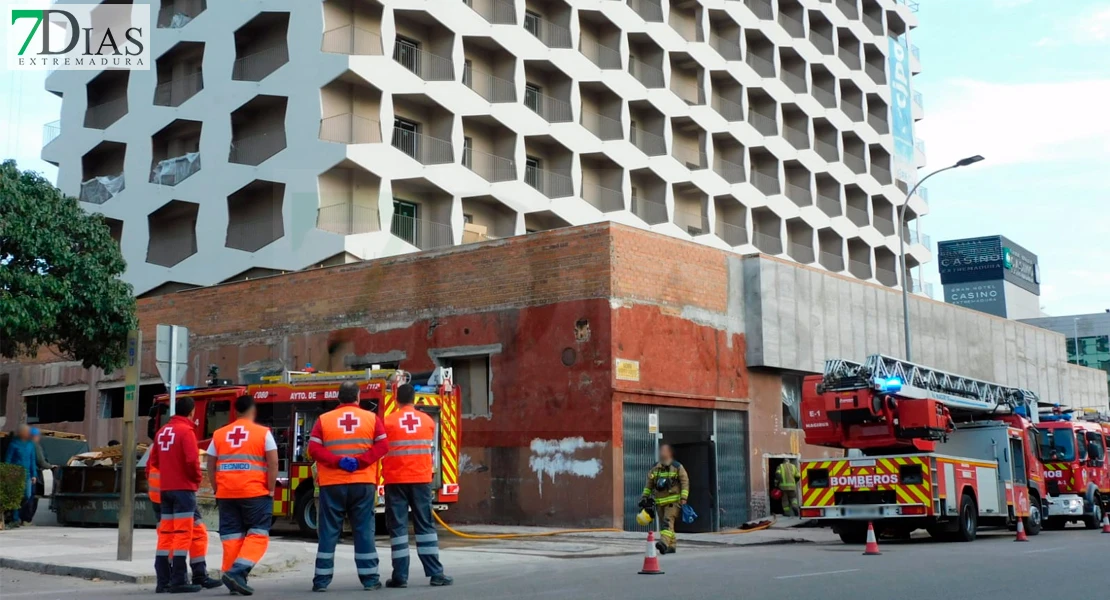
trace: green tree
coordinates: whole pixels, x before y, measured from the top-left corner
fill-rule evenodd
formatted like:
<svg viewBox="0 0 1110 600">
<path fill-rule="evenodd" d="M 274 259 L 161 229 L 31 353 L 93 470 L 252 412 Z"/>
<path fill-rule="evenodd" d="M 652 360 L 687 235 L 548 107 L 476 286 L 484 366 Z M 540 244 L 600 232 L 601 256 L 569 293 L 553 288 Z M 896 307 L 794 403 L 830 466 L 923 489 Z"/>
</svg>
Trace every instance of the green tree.
<svg viewBox="0 0 1110 600">
<path fill-rule="evenodd" d="M 128 330 L 137 325 L 133 288 L 119 278 L 126 266 L 117 243 L 112 238 L 102 215 L 85 213 L 74 197 L 68 197 L 36 172 L 19 170 L 13 160 L 0 163 L 0 355 L 7 358 L 34 355 L 43 346 L 52 346 L 68 358 L 82 362 L 86 368 L 97 366 L 110 372 L 124 363 Z"/>
</svg>

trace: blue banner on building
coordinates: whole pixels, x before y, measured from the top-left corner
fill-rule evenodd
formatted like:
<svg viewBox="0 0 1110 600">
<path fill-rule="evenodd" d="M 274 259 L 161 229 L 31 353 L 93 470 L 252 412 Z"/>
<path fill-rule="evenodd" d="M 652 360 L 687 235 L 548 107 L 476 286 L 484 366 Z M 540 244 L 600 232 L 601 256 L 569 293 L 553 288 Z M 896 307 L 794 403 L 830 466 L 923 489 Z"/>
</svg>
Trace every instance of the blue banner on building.
<svg viewBox="0 0 1110 600">
<path fill-rule="evenodd" d="M 891 94 L 891 127 L 894 145 L 893 165 L 895 178 L 903 181 L 910 185 L 916 182 L 917 176 L 913 130 L 913 120 L 909 57 L 905 36 L 889 38 L 888 65 Z"/>
</svg>

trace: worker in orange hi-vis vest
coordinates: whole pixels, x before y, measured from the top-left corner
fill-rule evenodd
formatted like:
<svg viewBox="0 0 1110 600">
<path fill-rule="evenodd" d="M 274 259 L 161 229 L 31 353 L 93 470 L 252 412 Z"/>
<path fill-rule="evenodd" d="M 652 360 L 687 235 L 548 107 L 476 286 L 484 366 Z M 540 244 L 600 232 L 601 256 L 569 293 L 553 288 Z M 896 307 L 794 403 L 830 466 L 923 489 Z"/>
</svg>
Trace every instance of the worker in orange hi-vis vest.
<svg viewBox="0 0 1110 600">
<path fill-rule="evenodd" d="M 156 589 L 163 592 L 169 587 L 170 575 L 170 564 L 173 554 L 173 545 L 172 534 L 168 522 L 163 526 L 161 519 L 161 475 L 159 469 L 152 465 L 149 458 L 157 444 L 149 447 L 144 458 L 147 477 L 148 495 L 155 519 L 158 523 L 155 561 Z M 207 577 L 206 561 L 208 541 L 208 530 L 200 517 L 199 508 L 194 514 L 194 522 L 189 556 L 200 559 L 195 562 L 191 561 L 194 583 L 209 588 L 215 587 L 220 583 Z"/>
<path fill-rule="evenodd" d="M 309 452 L 317 467 L 320 490 L 319 499 L 318 544 L 312 590 L 317 592 L 326 591 L 332 580 L 334 572 L 334 554 L 345 516 L 349 518 L 354 534 L 354 555 L 357 574 L 366 591 L 381 589 L 377 554 L 374 545 L 375 509 L 378 479 L 378 461 L 386 454 L 388 447 L 384 426 L 374 413 L 359 407 L 359 385 L 350 381 L 342 383 L 338 392 L 339 407 L 320 416 L 314 426 L 309 438 Z"/>
<path fill-rule="evenodd" d="M 188 593 L 221 586 L 220 582 L 208 577 L 206 565 L 207 543 L 207 530 L 202 521 L 196 499 L 196 493 L 202 480 L 194 421 L 195 401 L 188 397 L 178 397 L 175 404 L 175 415 L 156 433 L 148 461 L 148 472 L 155 471 L 160 489 L 160 505 L 159 536 L 165 536 L 158 547 L 170 546 L 169 555 L 161 555 L 162 550 L 156 551 L 156 574 L 160 563 L 169 565 L 169 585 L 155 590 L 172 593 Z M 187 582 L 189 566 L 192 571 L 192 583 Z"/>
<path fill-rule="evenodd" d="M 278 452 L 276 442 L 270 429 L 255 422 L 256 412 L 253 396 L 243 394 L 234 401 L 237 420 L 215 431 L 208 449 L 208 471 L 217 500 L 220 517 L 220 535 L 223 549 L 222 582 L 231 592 L 249 596 L 254 592 L 247 582 L 251 569 L 263 558 L 268 546 L 270 528 L 273 516 L 273 499 L 278 471 Z"/>
<path fill-rule="evenodd" d="M 410 557 L 408 530 L 408 522 L 410 507 L 416 536 L 417 555 L 432 586 L 447 586 L 453 583 L 452 579 L 444 574 L 444 569 L 439 559 L 438 538 L 432 515 L 434 452 L 436 437 L 436 422 L 430 417 L 414 408 L 415 389 L 409 384 L 403 384 L 398 387 L 395 398 L 399 409 L 384 418 L 390 452 L 381 460 L 385 486 L 386 520 L 391 540 L 392 574 L 385 587 L 407 588 Z"/>
</svg>

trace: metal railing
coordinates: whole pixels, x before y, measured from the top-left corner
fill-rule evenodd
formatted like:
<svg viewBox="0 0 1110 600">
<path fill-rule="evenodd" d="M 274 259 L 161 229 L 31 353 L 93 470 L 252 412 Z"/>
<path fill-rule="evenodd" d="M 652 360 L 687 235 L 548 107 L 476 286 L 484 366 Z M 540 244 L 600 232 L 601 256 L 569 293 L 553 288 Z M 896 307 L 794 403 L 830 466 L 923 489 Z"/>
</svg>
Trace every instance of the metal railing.
<svg viewBox="0 0 1110 600">
<path fill-rule="evenodd" d="M 870 114 L 867 119 L 869 124 L 877 133 L 884 134 L 889 132 L 888 124 L 885 115 L 881 116 L 880 115 Z"/>
<path fill-rule="evenodd" d="M 547 47 L 555 49 L 568 49 L 573 47 L 570 30 L 563 26 L 542 18 L 537 18 L 535 22 L 537 27 L 534 31 L 528 30 Z"/>
<path fill-rule="evenodd" d="M 550 199 L 574 196 L 573 183 L 569 169 L 555 171 L 526 166 L 525 171 L 525 183 L 532 187 Z"/>
<path fill-rule="evenodd" d="M 711 32 L 709 38 L 710 46 L 716 50 L 726 61 L 737 61 L 742 60 L 742 49 L 738 41 L 729 40 L 721 37 L 717 34 Z"/>
<path fill-rule="evenodd" d="M 260 81 L 277 69 L 288 62 L 288 48 L 285 42 L 278 44 L 243 57 L 236 60 L 233 65 L 232 79 L 238 81 Z"/>
<path fill-rule="evenodd" d="M 160 106 L 166 106 L 175 107 L 179 106 L 203 89 L 203 75 L 202 71 L 197 72 L 157 85 L 155 91 L 153 104 Z"/>
<path fill-rule="evenodd" d="M 421 250 L 427 250 L 454 245 L 453 237 L 450 225 L 394 213 L 391 224 L 391 233 Z"/>
<path fill-rule="evenodd" d="M 185 155 L 153 161 L 149 182 L 160 185 L 175 186 L 201 170 L 201 160 L 199 154 Z"/>
<path fill-rule="evenodd" d="M 556 123 L 569 122 L 573 121 L 571 104 L 566 101 L 552 97 L 542 93 L 534 93 L 525 95 L 525 106 L 534 112 L 549 123 Z"/>
<path fill-rule="evenodd" d="M 282 150 L 286 147 L 286 136 L 284 130 L 276 130 L 240 138 L 233 137 L 228 161 L 233 163 L 257 166 Z"/>
<path fill-rule="evenodd" d="M 117 121 L 128 112 L 128 101 L 126 95 L 112 100 L 88 107 L 86 110 L 84 121 L 84 127 L 92 129 L 104 129 L 111 125 Z"/>
<path fill-rule="evenodd" d="M 726 98 L 714 94 L 713 101 L 713 107 L 726 121 L 733 122 L 743 121 L 745 114 L 742 105 Z"/>
<path fill-rule="evenodd" d="M 783 137 L 796 149 L 801 150 L 810 148 L 808 132 L 794 127 L 785 123 L 783 126 Z"/>
<path fill-rule="evenodd" d="M 319 140 L 347 144 L 357 144 L 380 143 L 382 140 L 380 123 L 375 120 L 348 113 L 344 113 L 321 119 L 319 129 Z"/>
<path fill-rule="evenodd" d="M 153 227 L 147 249 L 145 262 L 165 267 L 172 267 L 197 252 L 197 242 L 194 229 L 185 230 L 174 228 L 167 231 L 159 231 Z"/>
<path fill-rule="evenodd" d="M 718 158 L 715 172 L 723 178 L 727 182 L 731 184 L 741 183 L 746 180 L 746 172 L 743 166 L 724 159 Z"/>
<path fill-rule="evenodd" d="M 851 170 L 855 173 L 861 175 L 867 172 L 866 162 L 862 158 L 847 152 L 845 152 L 842 157 L 842 162 Z"/>
<path fill-rule="evenodd" d="M 856 122 L 863 121 L 865 117 L 862 104 L 856 104 L 843 97 L 840 106 L 841 111 L 845 113 L 849 118 Z"/>
<path fill-rule="evenodd" d="M 862 65 L 860 56 L 856 53 L 842 47 L 838 49 L 837 55 L 846 65 L 855 70 L 860 70 Z"/>
<path fill-rule="evenodd" d="M 633 213 L 647 224 L 652 225 L 667 222 L 668 218 L 666 204 L 634 196 L 631 201 L 631 208 Z"/>
<path fill-rule="evenodd" d="M 814 85 L 811 91 L 812 95 L 816 98 L 821 105 L 826 108 L 835 108 L 837 105 L 835 93 L 830 92 L 816 85 Z"/>
<path fill-rule="evenodd" d="M 841 12 L 851 20 L 858 20 L 859 14 L 855 0 L 836 0 L 836 3 Z"/>
<path fill-rule="evenodd" d="M 352 25 L 345 25 L 324 32 L 322 41 L 321 50 L 324 52 L 351 55 L 383 55 L 383 46 L 381 37 L 379 33 Z"/>
<path fill-rule="evenodd" d="M 848 272 L 859 279 L 867 280 L 872 278 L 871 264 L 860 261 L 848 259 Z"/>
<path fill-rule="evenodd" d="M 663 9 L 660 0 L 628 0 L 628 4 L 645 22 L 664 22 L 664 17 Z"/>
<path fill-rule="evenodd" d="M 380 231 L 380 225 L 379 211 L 377 207 L 356 205 L 348 202 L 344 202 L 318 208 L 315 228 L 343 235 L 352 235 Z"/>
<path fill-rule="evenodd" d="M 780 78 L 786 86 L 794 92 L 803 94 L 807 92 L 807 86 L 805 76 L 800 76 L 786 69 L 783 69 L 780 74 Z"/>
<path fill-rule="evenodd" d="M 48 145 L 58 137 L 61 133 L 60 120 L 57 120 L 43 125 L 42 148 Z"/>
<path fill-rule="evenodd" d="M 750 180 L 753 186 L 761 192 L 767 195 L 778 194 L 781 190 L 780 184 L 777 176 L 768 175 L 752 168 L 750 175 Z"/>
<path fill-rule="evenodd" d="M 601 140 L 606 141 L 623 139 L 623 129 L 620 121 L 591 111 L 582 110 L 580 120 L 581 125 Z"/>
<path fill-rule="evenodd" d="M 79 201 L 93 204 L 103 204 L 115 195 L 121 192 L 125 189 L 125 179 L 123 173 L 109 176 L 98 176 L 82 182 L 79 195 Z"/>
<path fill-rule="evenodd" d="M 630 74 L 644 85 L 644 87 L 651 89 L 664 87 L 664 74 L 662 70 L 656 67 L 647 64 L 637 59 L 633 58 L 629 60 L 629 65 L 628 69 Z"/>
<path fill-rule="evenodd" d="M 773 60 L 769 60 L 749 50 L 746 54 L 745 61 L 755 72 L 764 77 L 775 77 L 775 68 Z"/>
<path fill-rule="evenodd" d="M 745 6 L 754 14 L 761 19 L 765 20 L 769 20 L 773 19 L 773 8 L 770 0 L 744 0 Z"/>
<path fill-rule="evenodd" d="M 876 267 L 875 272 L 875 278 L 882 284 L 890 287 L 894 287 L 898 285 L 896 273 L 894 270 L 887 269 L 880 267 Z"/>
<path fill-rule="evenodd" d="M 517 173 L 514 161 L 504 157 L 464 147 L 463 156 L 463 165 L 490 183 L 517 180 Z"/>
<path fill-rule="evenodd" d="M 709 228 L 708 217 L 700 211 L 693 211 L 676 208 L 674 214 L 674 224 L 693 237 L 710 233 Z"/>
<path fill-rule="evenodd" d="M 797 262 L 803 264 L 810 264 L 816 261 L 815 252 L 813 248 L 796 242 L 788 242 L 787 254 Z"/>
<path fill-rule="evenodd" d="M 614 212 L 624 209 L 624 199 L 623 194 L 620 190 L 596 184 L 583 184 L 581 195 L 582 199 L 602 212 Z"/>
<path fill-rule="evenodd" d="M 886 83 L 886 75 L 885 70 L 881 67 L 868 63 L 865 67 L 865 71 L 870 78 L 876 83 L 881 85 Z"/>
<path fill-rule="evenodd" d="M 775 236 L 773 236 L 756 231 L 752 236 L 752 243 L 762 253 L 773 255 L 783 254 L 783 244 L 782 240 Z"/>
<path fill-rule="evenodd" d="M 727 244 L 734 247 L 748 243 L 748 231 L 743 227 L 739 226 L 719 220 L 717 220 L 715 228 L 715 232 L 718 237 Z"/>
<path fill-rule="evenodd" d="M 864 13 L 861 20 L 872 33 L 876 35 L 884 35 L 883 26 L 881 20 L 874 17 L 866 13 Z"/>
<path fill-rule="evenodd" d="M 795 205 L 800 206 L 809 206 L 813 204 L 813 195 L 811 190 L 807 187 L 799 186 L 788 181 L 785 185 L 785 195 L 792 200 Z"/>
<path fill-rule="evenodd" d="M 179 28 L 183 27 L 194 18 L 204 11 L 205 5 L 204 0 L 189 0 L 183 3 L 175 2 L 169 6 L 164 6 L 160 8 L 157 19 L 156 28 Z"/>
<path fill-rule="evenodd" d="M 845 209 L 845 214 L 850 221 L 858 227 L 866 227 L 869 223 L 869 216 L 867 211 L 851 205 L 847 205 Z"/>
<path fill-rule="evenodd" d="M 845 268 L 845 262 L 843 257 L 839 255 L 822 251 L 819 254 L 818 261 L 823 267 L 832 272 L 842 272 Z"/>
<path fill-rule="evenodd" d="M 890 236 L 895 234 L 895 229 L 893 221 L 891 219 L 877 215 L 873 215 L 873 225 L 882 235 Z"/>
<path fill-rule="evenodd" d="M 918 187 L 914 194 L 920 197 L 927 202 L 929 201 L 928 189 L 925 187 Z"/>
<path fill-rule="evenodd" d="M 514 4 L 508 0 L 463 0 L 466 4 L 491 24 L 506 24 L 515 25 L 517 21 L 516 18 L 516 12 Z"/>
<path fill-rule="evenodd" d="M 659 156 L 666 154 L 666 145 L 663 137 L 636 127 L 630 128 L 630 141 L 647 156 Z"/>
<path fill-rule="evenodd" d="M 839 199 L 825 195 L 818 191 L 816 195 L 816 204 L 820 210 L 828 216 L 833 217 L 840 216 L 842 213 Z"/>
<path fill-rule="evenodd" d="M 910 53 L 913 58 L 920 61 L 920 53 L 919 48 L 915 45 L 910 45 Z"/>
<path fill-rule="evenodd" d="M 819 138 L 815 138 L 814 145 L 815 152 L 828 162 L 834 163 L 839 161 L 839 152 L 837 146 L 824 141 Z"/>
<path fill-rule="evenodd" d="M 749 109 L 748 114 L 748 121 L 757 131 L 766 136 L 776 135 L 778 132 L 778 125 L 776 119 L 762 114 L 753 109 Z"/>
<path fill-rule="evenodd" d="M 872 164 L 871 169 L 871 174 L 876 180 L 885 185 L 889 185 L 893 183 L 890 170 L 876 164 Z"/>
<path fill-rule="evenodd" d="M 450 58 L 441 56 L 398 40 L 394 44 L 393 60 L 425 81 L 454 81 L 454 76 L 453 64 Z"/>
<path fill-rule="evenodd" d="M 672 143 L 672 156 L 680 163 L 692 170 L 706 169 L 707 165 L 707 154 L 698 147 L 680 143 Z"/>
<path fill-rule="evenodd" d="M 452 143 L 448 140 L 433 137 L 395 126 L 392 133 L 391 145 L 426 166 L 430 165 L 449 164 L 454 162 Z"/>
<path fill-rule="evenodd" d="M 835 46 L 832 39 L 826 36 L 814 29 L 811 29 L 809 40 L 823 55 L 833 55 Z"/>
<path fill-rule="evenodd" d="M 912 91 L 912 99 L 913 103 L 923 110 L 924 107 L 923 102 L 923 96 L 921 92 L 917 91 Z"/>
<path fill-rule="evenodd" d="M 516 87 L 513 81 L 501 78 L 478 69 L 471 68 L 464 70 L 463 83 L 491 103 L 515 103 L 517 100 Z"/>
<path fill-rule="evenodd" d="M 779 23 L 793 38 L 805 38 L 805 30 L 804 23 L 800 20 L 780 10 L 779 17 Z"/>
<path fill-rule="evenodd" d="M 904 236 L 909 244 L 921 244 L 928 248 L 931 248 L 931 236 L 924 233 L 919 233 L 916 229 L 905 227 L 903 230 Z"/>
<path fill-rule="evenodd" d="M 601 69 L 619 69 L 622 67 L 621 60 L 621 54 L 618 50 L 603 44 L 596 40 L 583 36 L 580 42 L 580 52 L 588 58 Z"/>
<path fill-rule="evenodd" d="M 283 234 L 283 225 L 280 209 L 274 212 L 268 212 L 247 216 L 243 218 L 234 215 L 230 217 L 226 230 L 225 247 L 251 252 L 255 252 L 276 240 Z"/>
</svg>

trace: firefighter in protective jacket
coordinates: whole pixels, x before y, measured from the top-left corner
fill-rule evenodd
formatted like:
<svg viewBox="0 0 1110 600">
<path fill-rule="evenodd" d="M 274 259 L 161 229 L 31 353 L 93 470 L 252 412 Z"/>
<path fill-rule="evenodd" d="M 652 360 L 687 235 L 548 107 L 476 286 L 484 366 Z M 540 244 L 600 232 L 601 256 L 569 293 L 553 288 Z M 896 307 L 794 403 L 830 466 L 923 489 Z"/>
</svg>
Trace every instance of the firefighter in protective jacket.
<svg viewBox="0 0 1110 600">
<path fill-rule="evenodd" d="M 654 507 L 663 527 L 661 533 L 662 540 L 657 545 L 661 553 L 675 553 L 675 538 L 674 527 L 681 510 L 681 506 L 686 504 L 689 494 L 689 479 L 686 471 L 682 465 L 673 459 L 673 452 L 670 445 L 664 444 L 659 447 L 659 462 L 649 471 L 640 506 L 644 508 Z"/>
</svg>

